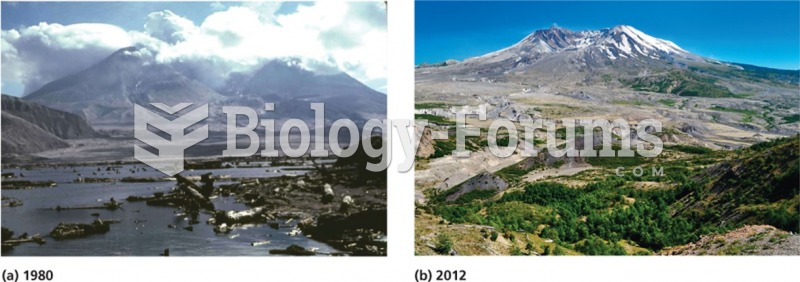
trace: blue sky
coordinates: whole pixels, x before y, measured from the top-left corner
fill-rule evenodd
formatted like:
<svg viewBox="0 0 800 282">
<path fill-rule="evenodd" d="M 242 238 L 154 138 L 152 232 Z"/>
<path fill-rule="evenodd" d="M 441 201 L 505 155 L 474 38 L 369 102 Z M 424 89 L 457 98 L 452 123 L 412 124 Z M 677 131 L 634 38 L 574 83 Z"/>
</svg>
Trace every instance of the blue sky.
<svg viewBox="0 0 800 282">
<path fill-rule="evenodd" d="M 418 1 L 415 5 L 415 64 L 438 62 L 451 58 L 461 60 L 491 52 L 514 44 L 535 30 L 547 28 L 554 24 L 573 30 L 610 28 L 621 24 L 630 25 L 654 37 L 670 40 L 690 52 L 719 60 L 785 69 L 800 69 L 800 2 L 582 2 L 446 2 Z"/>
<path fill-rule="evenodd" d="M 53 23 L 68 24 L 83 23 L 87 21 L 112 24 L 127 30 L 142 30 L 144 20 L 149 13 L 165 10 L 169 10 L 190 20 L 199 25 L 211 13 L 225 9 L 231 6 L 240 4 L 240 2 L 97 2 L 23 2 L 17 3 L 3 1 L 2 6 L 2 29 L 18 28 L 37 24 L 42 21 Z M 278 14 L 294 11 L 298 5 L 309 5 L 310 3 L 297 2 L 283 4 Z"/>
</svg>

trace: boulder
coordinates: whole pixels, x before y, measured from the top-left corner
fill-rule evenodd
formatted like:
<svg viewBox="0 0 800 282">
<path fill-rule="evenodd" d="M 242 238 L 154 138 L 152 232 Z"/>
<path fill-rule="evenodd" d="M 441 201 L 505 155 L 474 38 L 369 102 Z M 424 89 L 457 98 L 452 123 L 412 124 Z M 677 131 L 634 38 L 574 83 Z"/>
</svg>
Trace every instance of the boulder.
<svg viewBox="0 0 800 282">
<path fill-rule="evenodd" d="M 293 244 L 292 245 L 288 247 L 285 249 L 274 249 L 269 251 L 270 254 L 286 255 L 301 256 L 312 256 L 316 254 L 315 252 L 307 250 L 304 248 L 300 246 Z"/>
</svg>

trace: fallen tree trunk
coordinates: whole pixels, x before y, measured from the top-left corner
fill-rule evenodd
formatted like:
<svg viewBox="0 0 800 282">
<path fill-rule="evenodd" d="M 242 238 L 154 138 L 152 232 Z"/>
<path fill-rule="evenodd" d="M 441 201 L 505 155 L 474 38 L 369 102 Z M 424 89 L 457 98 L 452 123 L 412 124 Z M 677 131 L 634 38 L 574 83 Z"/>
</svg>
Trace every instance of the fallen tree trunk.
<svg viewBox="0 0 800 282">
<path fill-rule="evenodd" d="M 217 224 L 223 223 L 230 224 L 234 224 L 257 223 L 264 222 L 270 218 L 264 213 L 268 210 L 264 207 L 257 207 L 252 209 L 241 211 L 226 211 L 228 212 L 221 211 L 217 211 L 215 216 L 215 220 Z"/>
<path fill-rule="evenodd" d="M 97 206 L 84 206 L 66 207 L 58 206 L 52 209 L 58 211 L 67 210 L 71 210 L 92 209 L 96 209 L 113 210 L 111 211 L 118 209 L 122 207 L 122 203 L 116 202 L 107 202 Z"/>
<path fill-rule="evenodd" d="M 24 243 L 29 243 L 31 242 L 36 243 L 40 245 L 45 244 L 45 243 L 44 239 L 39 235 L 37 234 L 35 235 L 23 238 L 21 237 L 14 239 L 7 240 L 2 242 L 4 244 L 18 245 Z"/>
<path fill-rule="evenodd" d="M 214 210 L 214 206 L 210 199 L 205 196 L 199 192 L 200 187 L 182 175 L 176 174 L 175 177 L 177 180 L 179 189 L 203 208 Z"/>
</svg>

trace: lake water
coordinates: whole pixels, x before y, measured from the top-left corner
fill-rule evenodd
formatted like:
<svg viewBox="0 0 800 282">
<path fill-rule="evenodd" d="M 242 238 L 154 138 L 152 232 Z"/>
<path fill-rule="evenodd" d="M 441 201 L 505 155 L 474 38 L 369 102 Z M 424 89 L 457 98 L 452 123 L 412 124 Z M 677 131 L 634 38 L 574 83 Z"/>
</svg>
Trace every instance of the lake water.
<svg viewBox="0 0 800 282">
<path fill-rule="evenodd" d="M 47 235 L 59 223 L 89 223 L 96 219 L 91 213 L 100 213 L 99 219 L 119 219 L 121 223 L 111 225 L 109 233 L 82 238 L 59 241 L 46 237 L 47 243 L 40 246 L 34 243 L 21 244 L 3 255 L 30 256 L 156 256 L 168 247 L 172 256 L 266 256 L 270 249 L 283 249 L 293 244 L 308 248 L 319 248 L 318 253 L 338 252 L 330 246 L 303 236 L 288 236 L 289 228 L 273 229 L 265 225 L 252 225 L 236 229 L 228 234 L 215 234 L 212 225 L 204 224 L 210 215 L 201 213 L 193 231 L 186 231 L 182 227 L 188 226 L 188 219 L 176 208 L 148 206 L 143 202 L 127 202 L 123 200 L 131 195 L 147 196 L 159 191 L 168 192 L 176 182 L 134 183 L 72 183 L 77 177 L 121 178 L 126 177 L 160 177 L 165 176 L 148 167 L 146 172 L 141 170 L 144 165 L 123 165 L 117 166 L 120 173 L 105 171 L 106 166 L 99 166 L 102 171 L 97 171 L 98 166 L 90 166 L 25 169 L 3 169 L 2 173 L 15 173 L 19 180 L 44 181 L 49 180 L 57 182 L 57 186 L 52 188 L 38 188 L 26 190 L 2 190 L 2 196 L 15 198 L 24 202 L 22 206 L 1 208 L 2 226 L 11 229 L 17 236 L 23 233 Z M 296 170 L 286 171 L 281 167 L 261 168 L 246 168 L 199 170 L 183 172 L 184 176 L 200 175 L 210 172 L 216 175 L 229 175 L 233 177 L 274 177 L 289 173 L 300 174 L 305 172 Z M 105 210 L 67 210 L 57 211 L 50 209 L 57 206 L 64 207 L 98 205 L 113 198 L 124 203 L 123 209 L 113 211 Z M 213 200 L 217 209 L 232 210 L 245 210 L 247 206 L 235 202 L 232 197 L 218 197 Z M 253 247 L 251 242 L 270 240 L 270 244 Z M 173 224 L 178 228 L 167 228 Z M 18 177 L 21 172 L 25 177 Z"/>
</svg>

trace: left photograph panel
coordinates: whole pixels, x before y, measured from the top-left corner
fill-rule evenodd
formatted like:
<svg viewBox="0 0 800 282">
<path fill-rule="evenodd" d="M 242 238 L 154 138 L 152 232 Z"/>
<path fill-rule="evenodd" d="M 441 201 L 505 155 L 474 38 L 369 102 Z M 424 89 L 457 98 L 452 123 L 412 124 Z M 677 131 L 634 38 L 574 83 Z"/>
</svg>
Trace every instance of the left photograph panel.
<svg viewBox="0 0 800 282">
<path fill-rule="evenodd" d="M 387 118 L 387 8 L 384 2 L 2 2 L 2 70 L 2 193 L 2 256 L 385 256 L 387 243 L 386 170 L 371 166 L 382 158 L 385 145 L 379 123 Z"/>
</svg>

